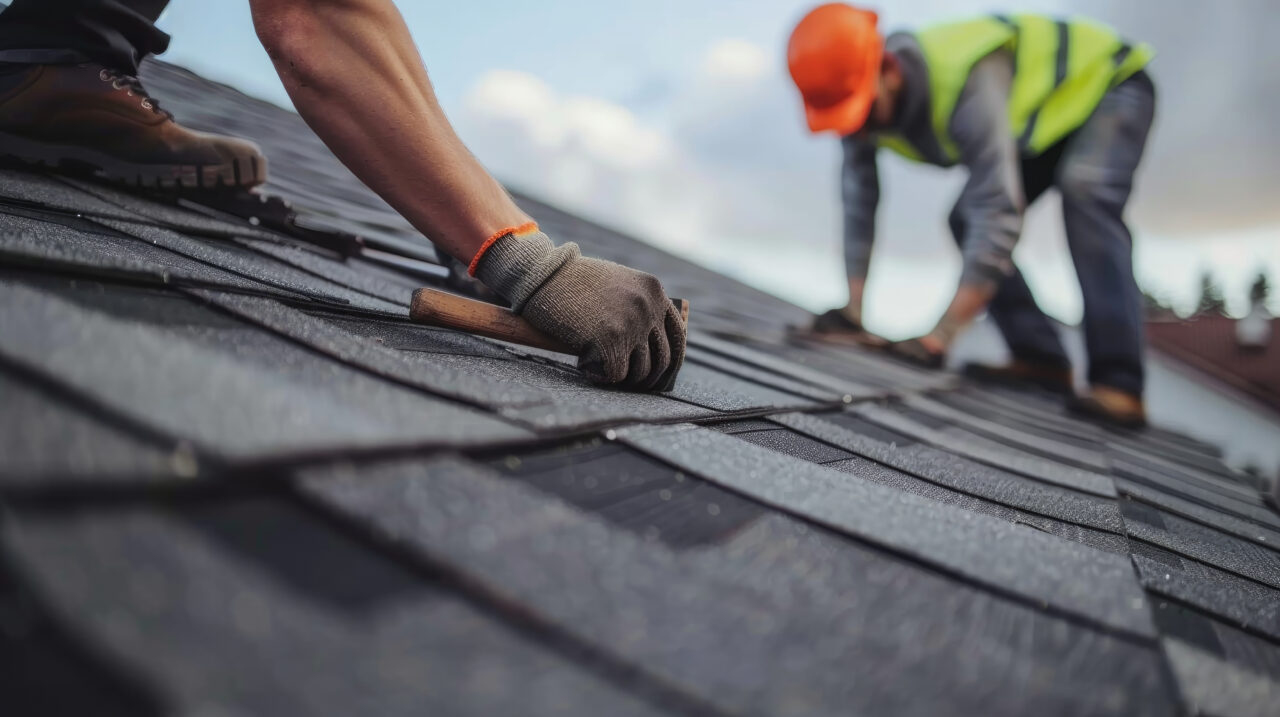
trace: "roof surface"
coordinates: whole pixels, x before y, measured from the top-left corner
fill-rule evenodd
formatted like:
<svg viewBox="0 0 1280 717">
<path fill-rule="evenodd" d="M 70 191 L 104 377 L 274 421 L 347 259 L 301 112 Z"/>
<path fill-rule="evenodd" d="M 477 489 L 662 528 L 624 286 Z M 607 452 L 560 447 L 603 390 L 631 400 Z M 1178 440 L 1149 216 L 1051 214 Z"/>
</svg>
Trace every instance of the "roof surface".
<svg viewBox="0 0 1280 717">
<path fill-rule="evenodd" d="M 1222 315 L 1205 315 L 1186 321 L 1148 321 L 1147 326 L 1148 338 L 1152 345 L 1166 353 L 1254 397 L 1274 409 L 1280 412 L 1280 318 L 1270 318 L 1270 338 L 1264 346 L 1255 348 L 1241 348 L 1236 334 L 1238 321 Z"/>
<path fill-rule="evenodd" d="M 0 176 L 0 396 L 0 710 L 8 714 L 181 715 L 940 714 L 1267 715 L 1280 703 L 1280 523 L 1250 480 L 1226 469 L 1213 446 L 1165 430 L 1116 435 L 1067 417 L 1052 399 L 919 371 L 856 349 L 788 341 L 785 327 L 809 320 L 807 312 L 604 228 L 519 196 L 552 237 L 655 273 L 693 306 L 689 358 L 675 392 L 657 397 L 604 390 L 585 384 L 565 358 L 406 322 L 409 292 L 442 276 L 425 241 L 341 168 L 295 115 L 154 61 L 143 79 L 189 125 L 257 138 L 273 162 L 271 191 L 309 211 L 308 227 L 362 233 L 370 248 L 351 256 L 196 205 L 153 200 L 80 181 L 6 169 Z"/>
</svg>

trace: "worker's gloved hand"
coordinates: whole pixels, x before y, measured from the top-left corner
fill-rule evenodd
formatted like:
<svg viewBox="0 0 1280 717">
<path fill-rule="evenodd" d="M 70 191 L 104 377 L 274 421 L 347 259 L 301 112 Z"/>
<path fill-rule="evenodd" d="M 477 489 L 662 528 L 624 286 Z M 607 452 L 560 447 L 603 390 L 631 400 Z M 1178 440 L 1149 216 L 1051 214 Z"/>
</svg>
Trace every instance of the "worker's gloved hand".
<svg viewBox="0 0 1280 717">
<path fill-rule="evenodd" d="M 574 242 L 556 248 L 546 235 L 532 228 L 528 233 L 503 234 L 473 262 L 475 275 L 511 303 L 512 310 L 541 331 L 566 343 L 579 354 L 578 367 L 596 382 L 643 390 L 670 391 L 684 359 L 686 334 L 683 320 L 655 277 L 612 262 L 582 256 Z"/>
</svg>

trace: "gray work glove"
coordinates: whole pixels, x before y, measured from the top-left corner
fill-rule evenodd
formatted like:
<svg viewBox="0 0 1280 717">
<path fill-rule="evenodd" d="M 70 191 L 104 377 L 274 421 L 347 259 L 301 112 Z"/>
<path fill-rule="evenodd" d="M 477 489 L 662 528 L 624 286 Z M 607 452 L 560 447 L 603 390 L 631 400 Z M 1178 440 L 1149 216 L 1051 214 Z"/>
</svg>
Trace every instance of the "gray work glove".
<svg viewBox="0 0 1280 717">
<path fill-rule="evenodd" d="M 578 368 L 594 381 L 639 390 L 670 391 L 685 355 L 686 330 L 682 319 L 656 277 L 609 261 L 583 257 L 574 242 L 555 247 L 544 233 L 536 232 L 525 234 L 507 234 L 488 247 L 476 263 L 475 276 L 511 303 L 512 310 L 538 329 L 570 346 L 579 355 Z"/>
</svg>

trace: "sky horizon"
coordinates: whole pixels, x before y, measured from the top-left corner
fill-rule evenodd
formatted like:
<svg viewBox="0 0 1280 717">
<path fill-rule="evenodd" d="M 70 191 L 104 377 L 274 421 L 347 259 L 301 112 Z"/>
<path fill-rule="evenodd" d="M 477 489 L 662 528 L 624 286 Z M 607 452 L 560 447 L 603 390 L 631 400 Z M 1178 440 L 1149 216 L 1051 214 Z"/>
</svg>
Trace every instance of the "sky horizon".
<svg viewBox="0 0 1280 717">
<path fill-rule="evenodd" d="M 424 3 L 400 3 L 450 121 L 480 160 L 512 188 L 619 229 L 818 312 L 845 301 L 838 200 L 839 148 L 836 139 L 808 135 L 782 52 L 791 26 L 813 3 L 788 0 L 743 0 L 727 13 L 722 2 L 661 0 L 610 7 L 567 1 L 536 4 L 481 0 L 436 11 Z M 1239 34 L 1280 27 L 1264 0 L 1244 0 L 1204 17 L 1149 0 L 1114 10 L 1100 0 L 1031 0 L 1015 7 L 1058 14 L 1088 14 L 1113 23 L 1129 36 L 1150 39 L 1160 53 L 1151 68 L 1160 95 L 1157 121 L 1130 208 L 1135 237 L 1135 272 L 1144 288 L 1184 311 L 1195 303 L 1203 270 L 1218 277 L 1232 314 L 1244 313 L 1248 286 L 1261 267 L 1280 286 L 1280 210 L 1269 199 L 1280 191 L 1280 168 L 1272 166 L 1277 141 L 1266 128 L 1280 119 L 1280 85 L 1263 72 L 1223 79 L 1204 70 L 1204 57 L 1225 65 L 1231 54 L 1257 50 L 1237 47 Z M 894 337 L 926 331 L 949 300 L 961 264 L 944 222 L 965 175 L 888 159 L 881 164 L 884 195 L 867 298 L 868 327 Z M 217 3 L 174 0 L 159 21 L 174 40 L 163 58 L 288 108 L 290 102 L 252 31 L 247 2 Z M 1078 323 L 1082 308 L 1054 193 L 1031 206 L 1016 257 L 1044 310 L 1065 323 Z M 882 11 L 882 26 L 891 29 L 1008 7 L 969 0 L 901 0 Z M 1192 53 L 1175 40 L 1189 27 L 1199 26 L 1212 45 Z M 1272 295 L 1272 312 L 1280 313 L 1279 290 Z M 1261 50 L 1280 58 L 1274 42 Z"/>
</svg>

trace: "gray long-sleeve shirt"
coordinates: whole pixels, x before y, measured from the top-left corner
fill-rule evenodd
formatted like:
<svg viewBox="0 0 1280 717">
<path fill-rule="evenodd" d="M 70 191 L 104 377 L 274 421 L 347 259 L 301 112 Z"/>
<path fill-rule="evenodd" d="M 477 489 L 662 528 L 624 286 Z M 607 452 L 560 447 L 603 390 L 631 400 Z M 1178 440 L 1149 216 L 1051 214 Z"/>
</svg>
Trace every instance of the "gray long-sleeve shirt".
<svg viewBox="0 0 1280 717">
<path fill-rule="evenodd" d="M 1021 231 L 1025 200 L 1022 187 L 1019 152 L 1009 124 L 1008 103 L 1013 74 L 1013 55 L 999 50 L 976 63 L 959 98 L 949 125 L 950 134 L 959 150 L 960 161 L 969 171 L 970 177 L 954 209 L 951 225 L 958 230 L 963 260 L 962 285 L 996 283 L 1013 271 L 1012 252 Z M 843 140 L 844 158 L 842 185 L 846 268 L 849 278 L 866 278 L 875 234 L 875 216 L 879 198 L 879 181 L 876 160 L 877 147 L 873 139 L 848 137 Z M 909 34 L 899 33 L 887 38 L 886 47 L 898 60 L 905 78 L 892 127 L 931 164 L 951 166 L 939 145 L 931 124 L 931 101 L 927 67 L 917 40 Z"/>
</svg>

